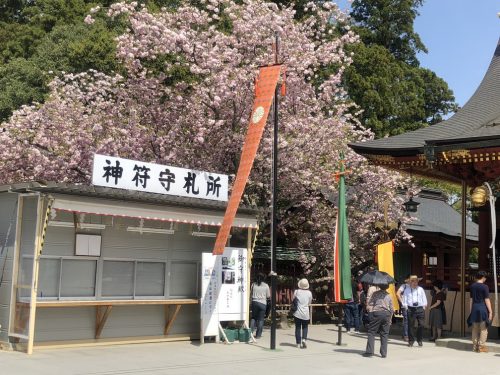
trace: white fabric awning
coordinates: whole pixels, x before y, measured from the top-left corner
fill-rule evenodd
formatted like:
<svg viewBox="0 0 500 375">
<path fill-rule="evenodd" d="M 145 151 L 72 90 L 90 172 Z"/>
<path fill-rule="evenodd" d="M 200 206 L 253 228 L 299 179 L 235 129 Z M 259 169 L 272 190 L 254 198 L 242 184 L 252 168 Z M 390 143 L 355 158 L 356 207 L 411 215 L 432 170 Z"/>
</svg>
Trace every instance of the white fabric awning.
<svg viewBox="0 0 500 375">
<path fill-rule="evenodd" d="M 224 212 L 220 212 L 203 209 L 191 208 L 185 208 L 165 206 L 156 206 L 132 202 L 116 202 L 111 200 L 90 198 L 75 197 L 70 199 L 66 196 L 62 197 L 53 194 L 54 200 L 52 207 L 56 210 L 99 215 L 123 217 L 139 218 L 147 220 L 152 220 L 176 222 L 218 226 L 222 224 Z M 255 217 L 238 215 L 235 219 L 233 226 L 245 228 L 257 228 L 257 221 Z"/>
</svg>

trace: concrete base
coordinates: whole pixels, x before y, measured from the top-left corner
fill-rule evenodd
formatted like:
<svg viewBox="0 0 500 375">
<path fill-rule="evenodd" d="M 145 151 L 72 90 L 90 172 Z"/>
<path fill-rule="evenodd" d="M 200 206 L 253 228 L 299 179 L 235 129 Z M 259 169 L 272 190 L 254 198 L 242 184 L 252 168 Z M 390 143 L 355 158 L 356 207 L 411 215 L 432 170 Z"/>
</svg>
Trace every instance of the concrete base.
<svg viewBox="0 0 500 375">
<path fill-rule="evenodd" d="M 0 350 L 6 350 L 8 351 L 13 350 L 13 347 L 11 343 L 5 342 L 0 342 Z"/>
<path fill-rule="evenodd" d="M 277 328 L 282 329 L 287 329 L 291 328 L 291 325 L 288 319 L 288 313 L 278 313 L 278 317 Z"/>
</svg>

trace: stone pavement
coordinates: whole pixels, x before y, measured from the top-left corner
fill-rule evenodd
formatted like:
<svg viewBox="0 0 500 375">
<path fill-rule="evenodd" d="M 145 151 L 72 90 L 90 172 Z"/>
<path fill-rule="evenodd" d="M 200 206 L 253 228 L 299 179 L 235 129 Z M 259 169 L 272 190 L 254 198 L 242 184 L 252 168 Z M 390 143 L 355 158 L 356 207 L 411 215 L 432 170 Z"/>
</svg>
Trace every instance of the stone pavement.
<svg viewBox="0 0 500 375">
<path fill-rule="evenodd" d="M 403 341 L 395 337 L 391 338 L 388 351 L 388 358 L 383 359 L 378 356 L 367 358 L 362 357 L 366 343 L 365 334 L 349 335 L 343 333 L 344 346 L 336 346 L 337 332 L 335 325 L 316 325 L 310 327 L 310 331 L 307 349 L 298 349 L 295 345 L 293 329 L 278 330 L 277 350 L 273 351 L 269 350 L 269 331 L 265 330 L 265 336 L 256 344 L 247 344 L 239 343 L 230 345 L 210 343 L 200 346 L 198 342 L 182 342 L 127 345 L 87 348 L 45 349 L 36 351 L 32 356 L 17 352 L 0 351 L 0 367 L 2 375 L 28 375 L 32 374 L 43 375 L 108 375 L 129 374 L 150 375 L 235 374 L 239 375 L 250 374 L 254 375 L 289 374 L 311 375 L 332 374 L 402 374 L 409 375 L 426 373 L 433 374 L 445 372 L 455 375 L 479 373 L 485 375 L 500 373 L 500 354 L 494 353 L 482 354 L 442 347 L 426 342 L 422 348 L 416 347 L 408 348 Z"/>
</svg>

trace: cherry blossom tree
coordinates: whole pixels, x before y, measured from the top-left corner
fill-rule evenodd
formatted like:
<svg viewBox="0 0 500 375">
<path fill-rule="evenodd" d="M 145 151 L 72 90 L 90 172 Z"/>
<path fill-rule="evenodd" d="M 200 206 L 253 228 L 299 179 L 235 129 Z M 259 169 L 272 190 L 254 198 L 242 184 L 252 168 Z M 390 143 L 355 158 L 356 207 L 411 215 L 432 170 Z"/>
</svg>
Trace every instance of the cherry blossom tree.
<svg viewBox="0 0 500 375">
<path fill-rule="evenodd" d="M 154 13 L 135 3 L 117 2 L 107 9 L 95 9 L 84 19 L 90 24 L 98 17 L 121 18 L 129 27 L 117 40 L 117 57 L 126 68 L 126 75 L 108 75 L 95 71 L 55 77 L 50 86 L 50 97 L 44 104 L 22 107 L 2 127 L 0 157 L 1 183 L 39 179 L 63 182 L 90 183 L 93 153 L 97 153 L 235 175 L 253 101 L 253 85 L 259 66 L 273 62 L 273 38 L 276 30 L 281 38 L 281 60 L 286 66 L 286 96 L 282 98 L 280 109 L 279 174 L 280 238 L 305 249 L 312 249 L 314 257 L 304 257 L 305 272 L 320 277 L 331 264 L 335 219 L 336 185 L 333 175 L 338 166 L 340 151 L 345 154 L 347 167 L 353 172 L 347 177 L 350 234 L 355 262 L 372 257 L 371 249 L 378 236 L 372 223 L 382 219 L 384 201 L 389 202 L 392 221 L 399 217 L 402 200 L 395 192 L 404 181 L 400 175 L 367 165 L 366 161 L 346 147 L 349 142 L 372 138 L 372 134 L 361 126 L 352 111 L 341 85 L 343 70 L 351 63 L 351 56 L 345 53 L 344 47 L 358 40 L 351 31 L 340 37 L 335 31 L 336 22 L 344 22 L 346 17 L 333 2 L 310 3 L 301 22 L 295 21 L 293 7 L 281 9 L 274 4 L 256 0 L 200 0 L 198 7 L 184 3 L 174 12 L 164 10 Z M 269 204 L 271 133 L 267 127 L 244 197 L 244 203 L 265 207 Z"/>
</svg>

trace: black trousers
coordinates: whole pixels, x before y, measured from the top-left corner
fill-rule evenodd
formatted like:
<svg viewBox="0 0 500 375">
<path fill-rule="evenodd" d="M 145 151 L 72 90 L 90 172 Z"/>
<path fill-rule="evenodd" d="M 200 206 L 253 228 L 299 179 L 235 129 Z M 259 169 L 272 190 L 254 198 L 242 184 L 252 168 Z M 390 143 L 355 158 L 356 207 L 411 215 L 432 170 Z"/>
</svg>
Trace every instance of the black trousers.
<svg viewBox="0 0 500 375">
<path fill-rule="evenodd" d="M 423 330 L 425 318 L 425 313 L 423 307 L 414 307 L 408 306 L 408 326 L 409 340 L 409 344 L 412 344 L 416 341 L 421 344 L 423 337 Z M 416 337 L 415 334 L 415 321 L 417 321 Z"/>
<path fill-rule="evenodd" d="M 368 327 L 368 337 L 366 349 L 366 353 L 374 354 L 375 335 L 379 333 L 381 342 L 380 353 L 382 357 L 387 357 L 387 346 L 391 323 L 392 315 L 389 311 L 376 311 L 371 313 L 370 314 L 370 321 Z"/>
</svg>

